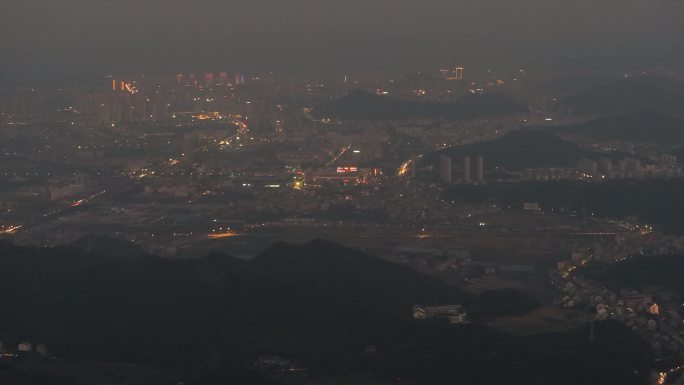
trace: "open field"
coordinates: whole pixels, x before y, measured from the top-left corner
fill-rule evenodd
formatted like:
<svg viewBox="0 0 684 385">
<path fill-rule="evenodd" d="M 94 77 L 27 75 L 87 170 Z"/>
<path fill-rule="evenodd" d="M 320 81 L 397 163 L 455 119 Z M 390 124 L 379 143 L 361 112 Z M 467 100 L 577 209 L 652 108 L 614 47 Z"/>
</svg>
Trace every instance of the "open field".
<svg viewBox="0 0 684 385">
<path fill-rule="evenodd" d="M 577 328 L 587 319 L 588 315 L 581 311 L 565 309 L 555 306 L 546 306 L 537 309 L 523 316 L 505 317 L 499 317 L 488 325 L 497 330 L 514 334 L 526 335 L 539 334 L 568 331 Z"/>
</svg>

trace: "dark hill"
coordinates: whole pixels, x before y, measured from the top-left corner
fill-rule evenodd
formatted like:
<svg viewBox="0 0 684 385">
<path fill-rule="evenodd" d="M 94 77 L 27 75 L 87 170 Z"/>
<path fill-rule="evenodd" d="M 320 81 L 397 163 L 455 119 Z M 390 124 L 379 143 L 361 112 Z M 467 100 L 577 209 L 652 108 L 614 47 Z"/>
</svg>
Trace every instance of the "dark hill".
<svg viewBox="0 0 684 385">
<path fill-rule="evenodd" d="M 608 266 L 603 270 L 597 272 L 602 282 L 607 282 L 617 288 L 627 288 L 641 291 L 647 290 L 649 285 L 658 285 L 672 290 L 679 295 L 680 298 L 684 298 L 684 282 L 681 278 L 684 273 L 684 256 L 680 255 L 663 255 L 659 256 L 649 256 L 647 257 L 639 256 Z"/>
<path fill-rule="evenodd" d="M 610 83 L 595 86 L 561 101 L 560 106 L 565 108 L 571 107 L 575 114 L 621 114 L 645 110 L 659 111 L 665 113 L 684 113 L 684 83 L 676 80 L 658 76 L 627 77 Z"/>
<path fill-rule="evenodd" d="M 0 242 L 0 339 L 9 346 L 22 339 L 46 344 L 58 355 L 96 361 L 150 362 L 179 369 L 249 367 L 259 355 L 277 355 L 304 361 L 314 376 L 318 373 L 360 373 L 383 382 L 401 377 L 417 384 L 450 383 L 523 385 L 531 383 L 625 385 L 646 383 L 653 361 L 648 345 L 630 330 L 608 322 L 596 326 L 596 342 L 589 344 L 587 327 L 568 333 L 524 337 L 498 333 L 481 325 L 453 326 L 438 320 L 414 321 L 410 314 L 412 304 L 469 301 L 463 294 L 421 274 L 329 242 L 315 241 L 299 246 L 278 243 L 250 262 L 216 254 L 197 260 L 175 261 L 153 257 L 131 258 L 111 258 L 80 252 L 73 248 L 43 249 L 19 248 Z M 492 303 L 518 302 L 514 292 L 494 297 Z M 219 375 L 209 383 L 234 383 L 229 378 Z M 368 345 L 374 345 L 374 355 L 363 352 Z"/>
<path fill-rule="evenodd" d="M 684 159 L 684 147 L 681 147 L 677 148 L 672 151 L 671 152 L 672 155 L 677 156 L 677 157 L 680 161 Z"/>
<path fill-rule="evenodd" d="M 485 159 L 485 167 L 489 170 L 499 167 L 509 171 L 515 171 L 532 168 L 555 166 L 559 167 L 575 165 L 577 161 L 584 157 L 597 157 L 594 153 L 582 149 L 575 145 L 552 134 L 535 130 L 522 130 L 509 133 L 492 141 L 459 146 L 438 151 L 429 155 L 427 159 L 433 163 L 438 162 L 440 155 L 450 155 L 457 165 L 461 165 L 464 157 L 469 156 L 475 161 L 474 157 L 482 155 Z"/>
<path fill-rule="evenodd" d="M 75 241 L 69 244 L 67 247 L 72 247 L 82 251 L 100 256 L 108 256 L 116 258 L 133 258 L 150 257 L 151 255 L 133 243 L 125 240 L 103 236 L 86 236 Z"/>
<path fill-rule="evenodd" d="M 372 340 L 385 338 L 389 322 L 410 318 L 411 306 L 417 303 L 459 302 L 464 298 L 459 292 L 403 266 L 395 265 L 328 242 L 318 241 L 300 246 L 277 244 L 264 254 L 249 262 L 215 254 L 198 260 L 176 261 L 155 258 L 113 258 L 78 251 L 73 248 L 39 249 L 18 248 L 5 244 L 0 245 L 0 334 L 0 340 L 9 341 L 28 338 L 46 342 L 54 352 L 69 356 L 97 356 L 107 360 L 174 361 L 184 352 L 200 359 L 211 352 L 218 352 L 234 359 L 260 353 L 276 353 L 300 356 L 318 356 L 361 349 Z"/>
<path fill-rule="evenodd" d="M 591 76 L 564 76 L 556 78 L 550 80 L 545 83 L 546 87 L 556 95 L 565 96 L 573 95 L 581 92 L 593 87 L 608 84 L 614 81 L 614 79 Z"/>
<path fill-rule="evenodd" d="M 313 116 L 349 120 L 399 120 L 425 118 L 464 119 L 472 119 L 486 117 L 508 116 L 521 113 L 526 113 L 529 109 L 504 94 L 468 94 L 453 103 L 442 103 L 401 100 L 369 93 L 365 91 L 357 90 L 336 101 L 320 106 L 313 111 Z"/>
<path fill-rule="evenodd" d="M 684 189 L 684 179 L 674 178 L 675 179 L 642 181 L 638 180 L 610 180 L 603 183 L 592 183 L 576 181 L 534 181 L 518 183 L 495 183 L 476 186 L 458 186 L 451 189 L 444 195 L 446 199 L 469 203 L 509 205 L 521 207 L 526 202 L 538 202 L 544 210 L 568 211 L 593 213 L 598 217 L 621 218 L 636 216 L 642 222 L 652 224 L 659 230 L 677 234 L 684 234 L 684 224 L 681 219 L 684 215 L 684 201 L 680 198 Z"/>
<path fill-rule="evenodd" d="M 684 141 L 684 120 L 653 111 L 640 111 L 622 115 L 603 118 L 570 127 L 561 127 L 557 131 L 561 133 L 584 136 L 602 140 L 621 140 L 665 144 L 670 144 Z"/>
</svg>

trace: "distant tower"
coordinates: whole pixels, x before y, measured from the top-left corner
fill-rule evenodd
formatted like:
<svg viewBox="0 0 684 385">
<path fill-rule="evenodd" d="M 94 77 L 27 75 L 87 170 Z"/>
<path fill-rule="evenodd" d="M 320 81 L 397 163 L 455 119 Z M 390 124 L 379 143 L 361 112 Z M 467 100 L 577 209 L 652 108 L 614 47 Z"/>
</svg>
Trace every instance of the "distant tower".
<svg viewBox="0 0 684 385">
<path fill-rule="evenodd" d="M 182 83 L 183 83 L 184 78 L 184 74 L 182 73 L 180 73 L 176 75 L 176 79 L 177 83 L 181 84 Z"/>
<path fill-rule="evenodd" d="M 464 159 L 464 171 L 463 169 L 464 175 L 464 182 L 468 183 L 471 182 L 471 177 L 470 173 L 471 171 L 470 158 L 471 157 L 467 156 Z"/>
<path fill-rule="evenodd" d="M 416 155 L 412 156 L 410 164 L 410 176 L 411 178 L 415 178 L 417 173 L 416 170 L 417 164 L 416 166 L 417 160 Z"/>
<path fill-rule="evenodd" d="M 440 177 L 443 182 L 448 183 L 452 183 L 452 158 L 443 154 L 440 159 Z"/>
<path fill-rule="evenodd" d="M 477 159 L 477 179 L 478 183 L 482 183 L 484 180 L 484 160 L 483 156 L 478 156 Z"/>
<path fill-rule="evenodd" d="M 458 80 L 462 80 L 463 78 L 463 74 L 464 68 L 462 67 L 456 67 L 455 70 L 455 79 Z"/>
</svg>

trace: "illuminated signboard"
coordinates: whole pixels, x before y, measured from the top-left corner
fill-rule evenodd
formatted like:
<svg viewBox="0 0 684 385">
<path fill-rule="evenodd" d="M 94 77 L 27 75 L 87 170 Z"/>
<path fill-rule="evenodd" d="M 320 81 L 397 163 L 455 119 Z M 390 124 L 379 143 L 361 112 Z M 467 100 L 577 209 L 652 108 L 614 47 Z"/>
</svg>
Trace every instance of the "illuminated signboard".
<svg viewBox="0 0 684 385">
<path fill-rule="evenodd" d="M 337 173 L 349 173 L 358 172 L 358 168 L 356 167 L 351 167 L 347 166 L 349 167 L 337 167 Z"/>
</svg>

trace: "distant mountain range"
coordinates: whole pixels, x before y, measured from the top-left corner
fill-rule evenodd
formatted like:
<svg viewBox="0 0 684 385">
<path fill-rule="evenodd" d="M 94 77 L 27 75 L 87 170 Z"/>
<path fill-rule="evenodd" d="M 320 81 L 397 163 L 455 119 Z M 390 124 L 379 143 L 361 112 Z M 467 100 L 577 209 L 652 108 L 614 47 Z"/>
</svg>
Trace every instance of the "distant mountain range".
<svg viewBox="0 0 684 385">
<path fill-rule="evenodd" d="M 527 107 L 502 94 L 469 94 L 452 103 L 443 103 L 402 100 L 374 94 L 365 91 L 357 90 L 337 100 L 320 106 L 313 111 L 314 116 L 320 118 L 332 118 L 346 120 L 364 120 L 368 121 L 416 119 L 420 118 L 469 119 L 506 116 L 528 112 Z"/>
<path fill-rule="evenodd" d="M 609 78 L 589 76 L 562 76 L 550 80 L 545 83 L 545 85 L 554 95 L 565 96 L 573 95 L 583 91 L 589 88 L 607 84 L 612 82 L 615 80 Z"/>
<path fill-rule="evenodd" d="M 559 133 L 577 135 L 603 140 L 618 140 L 664 144 L 673 144 L 684 141 L 684 120 L 654 111 L 639 111 L 631 113 L 603 118 L 572 126 L 561 127 L 554 130 Z"/>
<path fill-rule="evenodd" d="M 657 111 L 665 113 L 684 113 L 684 82 L 660 76 L 641 76 L 621 79 L 612 82 L 599 84 L 560 101 L 559 106 L 564 109 L 571 108 L 575 114 L 583 115 L 606 114 L 621 114 L 646 110 Z"/>
<path fill-rule="evenodd" d="M 533 168 L 544 167 L 564 167 L 573 166 L 581 159 L 586 157 L 593 158 L 599 158 L 598 154 L 581 148 L 550 133 L 537 130 L 522 130 L 511 132 L 501 137 L 491 141 L 458 146 L 434 152 L 426 157 L 428 161 L 438 165 L 440 155 L 449 155 L 459 166 L 465 157 L 470 155 L 473 165 L 477 156 L 483 156 L 485 160 L 485 169 L 490 170 L 500 168 L 509 171 L 516 171 Z"/>
</svg>

